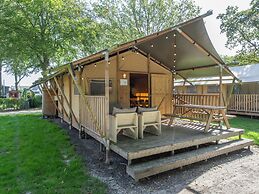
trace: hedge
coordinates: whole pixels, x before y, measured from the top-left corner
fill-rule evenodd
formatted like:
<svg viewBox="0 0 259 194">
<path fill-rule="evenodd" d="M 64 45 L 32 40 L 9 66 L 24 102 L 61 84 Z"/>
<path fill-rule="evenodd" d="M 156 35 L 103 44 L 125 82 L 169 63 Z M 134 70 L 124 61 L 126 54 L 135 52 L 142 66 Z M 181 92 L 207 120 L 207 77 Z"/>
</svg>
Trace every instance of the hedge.
<svg viewBox="0 0 259 194">
<path fill-rule="evenodd" d="M 42 97 L 40 96 L 33 96 L 35 97 L 26 100 L 23 98 L 18 99 L 16 98 L 0 98 L 0 111 L 9 110 L 16 110 L 32 108 L 36 108 L 41 106 Z"/>
</svg>

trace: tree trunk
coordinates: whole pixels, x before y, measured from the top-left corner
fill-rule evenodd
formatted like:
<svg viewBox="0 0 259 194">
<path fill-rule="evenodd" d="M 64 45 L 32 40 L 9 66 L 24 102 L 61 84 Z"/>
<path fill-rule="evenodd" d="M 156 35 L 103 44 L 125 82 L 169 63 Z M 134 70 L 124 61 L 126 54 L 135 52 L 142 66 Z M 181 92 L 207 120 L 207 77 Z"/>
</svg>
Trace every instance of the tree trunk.
<svg viewBox="0 0 259 194">
<path fill-rule="evenodd" d="M 42 71 L 43 78 L 44 77 L 46 77 L 48 73 L 47 70 L 50 64 L 50 61 L 47 55 L 43 54 L 43 59 L 41 67 Z"/>
<path fill-rule="evenodd" d="M 14 74 L 15 80 L 15 90 L 18 91 L 18 77 L 17 73 Z"/>
<path fill-rule="evenodd" d="M 3 92 L 2 83 L 2 61 L 0 61 L 0 97 L 2 97 L 2 90 Z"/>
</svg>

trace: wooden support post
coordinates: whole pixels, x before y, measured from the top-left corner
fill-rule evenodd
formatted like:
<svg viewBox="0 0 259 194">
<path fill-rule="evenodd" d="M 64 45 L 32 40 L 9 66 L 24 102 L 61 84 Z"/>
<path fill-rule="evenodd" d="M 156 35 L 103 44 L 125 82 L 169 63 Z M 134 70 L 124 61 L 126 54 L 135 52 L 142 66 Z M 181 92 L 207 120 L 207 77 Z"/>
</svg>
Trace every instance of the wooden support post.
<svg viewBox="0 0 259 194">
<path fill-rule="evenodd" d="M 72 76 L 68 75 L 69 85 L 69 101 L 68 99 L 69 103 L 68 105 L 70 110 L 69 115 L 69 116 L 70 121 L 69 126 L 70 131 L 72 128 L 72 121 L 73 123 L 72 116 L 72 111 L 73 113 L 72 108 L 72 86 L 71 77 Z"/>
<path fill-rule="evenodd" d="M 83 127 L 81 123 L 82 123 L 82 119 L 81 116 L 82 118 L 81 111 L 82 113 L 82 108 L 81 104 L 82 98 L 80 94 L 79 96 L 79 137 L 80 139 L 84 139 L 86 138 L 86 134 Z M 80 66 L 79 69 L 79 81 L 78 81 L 80 86 L 82 86 L 82 76 L 83 68 L 82 70 Z M 76 85 L 73 87 L 77 87 Z"/>
<path fill-rule="evenodd" d="M 219 82 L 219 106 L 222 106 L 223 98 L 222 99 L 223 95 L 222 80 L 222 65 L 219 65 L 219 79 L 220 77 Z"/>
<path fill-rule="evenodd" d="M 117 52 L 116 61 L 116 78 L 117 78 L 116 82 L 117 86 L 117 103 L 119 106 L 120 98 L 120 94 L 119 96 L 120 92 L 120 60 L 119 56 L 120 58 L 119 52 Z"/>
<path fill-rule="evenodd" d="M 44 87 L 45 91 L 46 90 L 50 97 L 56 109 L 59 111 L 59 110 L 52 95 L 51 94 L 46 83 L 43 83 Z"/>
<path fill-rule="evenodd" d="M 90 116 L 92 120 L 93 118 L 94 122 L 95 127 L 96 125 L 96 130 L 102 138 L 105 135 L 100 127 L 99 123 L 98 123 L 94 113 L 93 112 L 91 107 L 88 101 L 88 100 L 84 94 L 82 87 L 79 85 L 78 80 L 75 76 L 74 73 L 74 69 L 73 71 L 72 66 L 68 65 L 67 67 L 70 74 L 73 80 L 75 85 L 77 88 L 79 93 L 84 101 L 85 104 L 87 109 L 89 110 Z"/>
<path fill-rule="evenodd" d="M 106 147 L 106 156 L 105 163 L 108 164 L 110 163 L 109 156 L 110 149 L 109 134 L 109 53 L 107 50 L 105 53 L 104 51 L 105 59 L 105 129 Z"/>
<path fill-rule="evenodd" d="M 65 111 L 63 104 L 61 103 L 61 99 L 60 99 L 58 94 L 55 90 L 54 86 L 53 85 L 51 81 L 50 84 L 52 90 L 57 97 L 59 103 L 61 104 L 63 110 L 64 109 L 64 111 L 67 117 L 69 117 L 69 116 L 66 110 Z M 61 112 L 59 109 L 58 110 Z"/>
<path fill-rule="evenodd" d="M 228 107 L 228 106 L 230 102 L 233 91 L 234 90 L 235 82 L 236 79 L 234 78 L 232 82 L 230 92 L 229 90 L 230 94 L 229 92 L 227 99 L 226 107 Z"/>
<path fill-rule="evenodd" d="M 152 106 L 151 99 L 152 101 L 151 90 L 151 80 L 150 65 L 151 62 L 150 55 L 149 53 L 147 56 L 147 65 L 148 79 L 148 104 L 149 102 L 148 106 L 151 107 Z"/>
<path fill-rule="evenodd" d="M 63 98 L 68 106 L 70 112 L 74 118 L 79 127 L 79 123 L 72 109 L 71 108 L 70 104 L 68 100 L 60 86 L 58 82 L 56 77 L 54 77 L 54 80 L 57 86 L 59 91 L 60 91 L 62 96 L 63 96 Z"/>
<path fill-rule="evenodd" d="M 64 105 L 64 100 L 62 95 L 61 94 L 61 98 L 62 112 L 62 117 L 61 121 L 63 124 L 64 120 L 64 114 L 65 110 Z M 63 82 L 64 79 L 62 74 L 60 78 L 61 80 L 61 88 L 63 92 L 64 90 L 64 80 Z"/>
</svg>

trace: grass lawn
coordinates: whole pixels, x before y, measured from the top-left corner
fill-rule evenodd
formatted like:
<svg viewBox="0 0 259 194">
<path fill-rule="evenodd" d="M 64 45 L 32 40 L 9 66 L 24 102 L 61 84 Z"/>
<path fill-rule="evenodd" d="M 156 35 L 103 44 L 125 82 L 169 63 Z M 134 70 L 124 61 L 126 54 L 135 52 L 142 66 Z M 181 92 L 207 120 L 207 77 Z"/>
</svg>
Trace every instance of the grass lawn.
<svg viewBox="0 0 259 194">
<path fill-rule="evenodd" d="M 245 138 L 253 139 L 255 143 L 255 144 L 259 145 L 259 120 L 257 119 L 251 119 L 247 117 L 243 117 L 239 116 L 239 117 L 229 119 L 229 120 L 231 127 L 244 129 L 245 131 L 244 135 L 242 136 Z"/>
<path fill-rule="evenodd" d="M 69 137 L 64 130 L 63 130 L 55 124 L 42 119 L 40 114 L 35 114 L 31 115 L 22 115 L 0 116 L 0 193 L 106 193 L 106 186 L 101 182 L 95 178 L 91 177 L 88 173 L 81 158 L 76 154 L 72 145 L 70 146 Z"/>
</svg>

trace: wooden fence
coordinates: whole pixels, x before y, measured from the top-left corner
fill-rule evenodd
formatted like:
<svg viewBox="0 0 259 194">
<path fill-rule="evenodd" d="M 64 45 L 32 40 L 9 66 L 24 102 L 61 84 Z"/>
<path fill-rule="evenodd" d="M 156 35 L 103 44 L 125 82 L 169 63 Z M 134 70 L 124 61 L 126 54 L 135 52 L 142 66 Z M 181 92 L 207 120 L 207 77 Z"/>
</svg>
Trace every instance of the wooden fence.
<svg viewBox="0 0 259 194">
<path fill-rule="evenodd" d="M 105 96 L 86 96 L 88 103 L 89 106 L 85 105 L 81 99 L 80 109 L 80 113 L 81 121 L 82 126 L 86 128 L 97 135 L 97 136 L 101 136 L 101 134 L 105 134 Z M 88 109 L 90 108 L 91 110 Z"/>
<path fill-rule="evenodd" d="M 177 94 L 173 95 L 173 104 L 190 104 L 201 105 L 218 106 L 219 104 L 219 94 Z M 190 111 L 185 108 L 177 108 L 174 112 L 174 114 L 179 116 L 180 117 L 184 116 L 182 117 L 193 119 L 201 120 L 205 120 L 207 116 L 203 111 L 196 109 L 198 110 L 194 110 Z"/>
<path fill-rule="evenodd" d="M 230 100 L 229 106 L 228 107 L 228 111 L 234 112 L 247 113 L 247 115 L 251 114 L 252 116 L 255 112 L 255 114 L 259 114 L 259 94 L 233 94 Z"/>
</svg>

